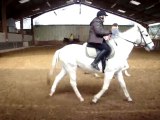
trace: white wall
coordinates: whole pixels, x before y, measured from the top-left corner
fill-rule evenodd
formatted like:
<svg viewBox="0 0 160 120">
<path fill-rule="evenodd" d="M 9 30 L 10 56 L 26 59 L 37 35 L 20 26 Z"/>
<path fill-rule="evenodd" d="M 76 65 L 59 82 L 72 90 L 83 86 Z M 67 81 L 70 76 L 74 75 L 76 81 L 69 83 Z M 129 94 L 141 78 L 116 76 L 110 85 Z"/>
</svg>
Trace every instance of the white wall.
<svg viewBox="0 0 160 120">
<path fill-rule="evenodd" d="M 9 33 L 8 34 L 8 41 L 11 42 L 17 42 L 22 41 L 22 35 L 21 34 Z"/>
<path fill-rule="evenodd" d="M 22 40 L 22 35 L 21 34 L 9 33 L 8 34 L 8 42 L 17 42 L 28 41 L 32 41 L 32 36 L 30 35 L 24 35 L 24 40 Z M 5 34 L 0 32 L 0 42 L 6 42 L 5 39 Z"/>
<path fill-rule="evenodd" d="M 0 32 L 0 42 L 5 42 L 5 34 Z"/>
</svg>

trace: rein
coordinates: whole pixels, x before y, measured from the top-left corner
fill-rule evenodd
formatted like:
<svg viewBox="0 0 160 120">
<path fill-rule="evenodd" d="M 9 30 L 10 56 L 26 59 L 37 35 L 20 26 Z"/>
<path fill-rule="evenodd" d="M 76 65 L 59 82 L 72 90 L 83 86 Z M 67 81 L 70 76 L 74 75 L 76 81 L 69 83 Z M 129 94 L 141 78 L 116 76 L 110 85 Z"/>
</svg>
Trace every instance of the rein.
<svg viewBox="0 0 160 120">
<path fill-rule="evenodd" d="M 122 39 L 135 45 L 138 44 L 127 39 L 123 38 L 119 36 L 118 37 Z"/>
</svg>

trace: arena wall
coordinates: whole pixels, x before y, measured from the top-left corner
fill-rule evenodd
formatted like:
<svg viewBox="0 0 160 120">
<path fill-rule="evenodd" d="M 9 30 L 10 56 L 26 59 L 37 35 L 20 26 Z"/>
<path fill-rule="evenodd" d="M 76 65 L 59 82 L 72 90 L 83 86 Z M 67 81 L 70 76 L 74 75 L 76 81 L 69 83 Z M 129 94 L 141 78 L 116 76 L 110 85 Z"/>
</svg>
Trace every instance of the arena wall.
<svg viewBox="0 0 160 120">
<path fill-rule="evenodd" d="M 66 38 L 69 38 L 69 35 L 72 33 L 74 36 L 74 38 L 78 39 L 83 42 L 86 41 L 87 41 L 89 33 L 89 25 L 44 25 L 46 26 L 42 25 L 39 25 L 34 27 L 35 41 L 50 41 L 54 40 L 63 41 L 65 37 Z M 130 28 L 132 26 L 128 26 L 129 25 L 125 26 L 121 26 L 119 27 L 121 32 L 122 32 Z M 110 26 L 103 26 L 106 27 L 104 28 L 109 30 L 112 27 Z"/>
<path fill-rule="evenodd" d="M 13 33 L 8 33 L 7 36 L 8 34 L 8 39 L 5 39 L 5 35 L 4 33 L 0 33 L 0 52 L 10 51 L 18 49 L 21 49 L 29 46 L 29 45 L 32 41 L 32 36 L 30 35 L 24 35 L 24 39 L 21 34 Z"/>
</svg>

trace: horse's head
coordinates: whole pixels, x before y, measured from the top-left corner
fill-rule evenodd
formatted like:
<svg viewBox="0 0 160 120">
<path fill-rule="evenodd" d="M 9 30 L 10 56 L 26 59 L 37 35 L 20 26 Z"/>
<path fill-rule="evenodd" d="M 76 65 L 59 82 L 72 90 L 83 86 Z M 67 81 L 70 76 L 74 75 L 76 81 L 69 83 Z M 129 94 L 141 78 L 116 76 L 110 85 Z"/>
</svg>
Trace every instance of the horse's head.
<svg viewBox="0 0 160 120">
<path fill-rule="evenodd" d="M 138 37 L 137 38 L 136 42 L 137 46 L 143 47 L 146 49 L 144 50 L 150 51 L 154 49 L 154 44 L 149 34 L 146 29 L 145 27 L 144 29 L 144 27 L 140 25 L 135 25 L 137 26 L 133 26 L 137 29 L 138 33 L 137 31 L 137 36 L 140 36 Z"/>
</svg>

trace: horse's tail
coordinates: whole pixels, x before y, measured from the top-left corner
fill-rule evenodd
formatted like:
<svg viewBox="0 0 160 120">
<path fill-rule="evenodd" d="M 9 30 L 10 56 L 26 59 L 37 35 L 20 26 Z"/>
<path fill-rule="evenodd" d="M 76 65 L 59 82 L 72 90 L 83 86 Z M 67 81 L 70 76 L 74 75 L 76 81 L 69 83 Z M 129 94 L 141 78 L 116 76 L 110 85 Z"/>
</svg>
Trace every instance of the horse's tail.
<svg viewBox="0 0 160 120">
<path fill-rule="evenodd" d="M 52 61 L 52 65 L 50 71 L 50 72 L 52 75 L 55 68 L 57 63 L 58 63 L 59 59 L 59 54 L 60 50 L 57 50 L 54 55 Z"/>
<path fill-rule="evenodd" d="M 59 58 L 59 54 L 60 50 L 57 50 L 54 55 L 52 61 L 51 67 L 47 77 L 47 83 L 50 84 L 51 77 L 53 74 L 54 69 L 55 69 L 57 62 L 58 64 Z"/>
</svg>

